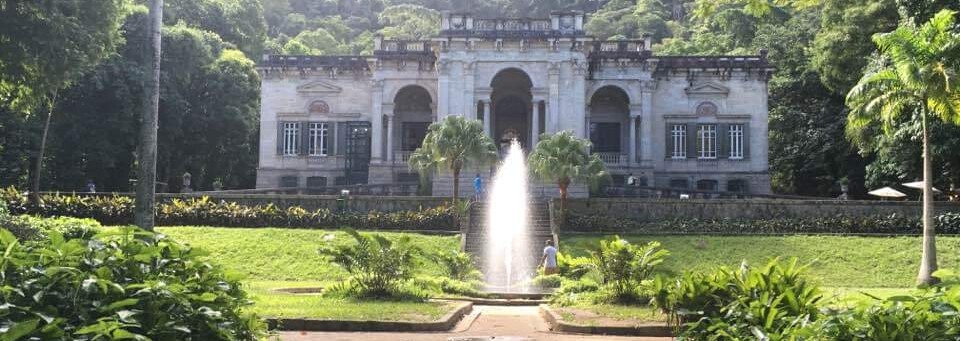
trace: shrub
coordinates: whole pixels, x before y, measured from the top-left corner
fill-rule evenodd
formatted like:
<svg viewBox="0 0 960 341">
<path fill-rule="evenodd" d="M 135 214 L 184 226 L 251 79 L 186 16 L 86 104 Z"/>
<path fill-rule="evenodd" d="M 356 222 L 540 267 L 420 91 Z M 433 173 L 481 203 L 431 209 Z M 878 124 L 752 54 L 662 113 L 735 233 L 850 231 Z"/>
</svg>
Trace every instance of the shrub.
<svg viewBox="0 0 960 341">
<path fill-rule="evenodd" d="M 437 207 L 411 211 L 383 212 L 376 211 L 362 212 L 334 212 L 328 209 L 307 210 L 300 207 L 279 208 L 271 204 L 252 206 L 241 205 L 234 202 L 217 201 L 206 196 L 184 200 L 174 199 L 158 203 L 156 217 L 157 224 L 162 226 L 187 225 L 254 227 L 340 228 L 346 226 L 359 229 L 452 230 L 456 228 L 454 209 L 448 206 Z M 7 208 L 14 214 L 31 214 L 44 217 L 63 216 L 94 219 L 105 225 L 128 225 L 133 223 L 133 199 L 123 196 L 82 196 L 62 194 L 44 194 L 42 206 L 34 206 L 29 203 L 27 196 L 11 187 L 0 191 L 0 199 L 5 200 Z"/>
<path fill-rule="evenodd" d="M 565 226 L 573 230 L 597 232 L 606 231 L 628 231 L 634 233 L 717 233 L 740 234 L 809 234 L 832 233 L 861 234 L 917 234 L 921 231 L 919 218 L 895 214 L 862 217 L 842 216 L 822 216 L 801 218 L 753 219 L 712 219 L 708 220 L 688 218 L 646 222 L 606 215 L 570 215 Z M 944 213 L 935 217 L 939 234 L 960 234 L 960 213 Z"/>
<path fill-rule="evenodd" d="M 66 240 L 56 231 L 50 231 L 49 242 L 22 244 L 7 230 L 0 229 L 0 248 L 8 251 L 0 259 L 0 286 L 5 308 L 0 309 L 0 329 L 6 330 L 3 340 L 83 340 L 112 339 L 193 340 L 255 340 L 263 336 L 261 321 L 241 310 L 251 304 L 236 278 L 228 277 L 218 266 L 202 261 L 200 252 L 158 235 L 126 228 L 110 236 L 103 236 L 89 241 L 80 239 Z"/>
<path fill-rule="evenodd" d="M 546 289 L 553 288 L 559 288 L 562 283 L 562 279 L 561 275 L 557 274 L 549 275 L 539 274 L 532 280 L 532 284 L 537 287 Z"/>
<path fill-rule="evenodd" d="M 661 278 L 654 281 L 654 299 L 657 306 L 664 310 L 681 326 L 680 335 L 685 338 L 700 340 L 717 339 L 782 339 L 804 329 L 819 317 L 819 304 L 822 299 L 819 287 L 803 278 L 804 267 L 797 265 L 796 259 L 785 265 L 775 259 L 762 268 L 753 268 L 743 264 L 735 271 L 722 266 L 711 273 L 703 274 L 687 273 L 672 283 Z"/>
<path fill-rule="evenodd" d="M 357 242 L 349 245 L 341 245 L 320 248 L 319 253 L 334 263 L 344 268 L 352 277 L 332 291 L 356 298 L 408 298 L 401 285 L 412 276 L 412 271 L 415 265 L 415 257 L 420 251 L 411 244 L 409 236 L 402 236 L 394 242 L 380 235 L 363 235 L 354 230 L 346 230 L 348 234 Z"/>
<path fill-rule="evenodd" d="M 441 253 L 435 256 L 438 262 L 446 275 L 451 279 L 459 281 L 465 281 L 478 280 L 482 279 L 482 274 L 477 268 L 471 254 L 460 251 L 453 251 L 449 253 Z"/>
<path fill-rule="evenodd" d="M 662 249 L 659 242 L 650 242 L 644 245 L 635 245 L 615 235 L 612 239 L 600 240 L 600 246 L 598 250 L 591 251 L 591 260 L 589 267 L 598 273 L 601 279 L 601 283 L 609 293 L 610 301 L 623 303 L 643 301 L 636 288 L 652 274 L 656 266 L 660 264 L 670 253 L 666 250 Z"/>
</svg>

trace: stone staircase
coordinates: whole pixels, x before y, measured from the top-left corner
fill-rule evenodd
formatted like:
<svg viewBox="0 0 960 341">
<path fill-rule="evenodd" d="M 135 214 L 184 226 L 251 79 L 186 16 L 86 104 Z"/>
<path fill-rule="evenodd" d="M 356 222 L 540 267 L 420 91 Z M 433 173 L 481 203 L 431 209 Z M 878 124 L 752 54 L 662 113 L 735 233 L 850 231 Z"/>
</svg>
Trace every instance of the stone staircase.
<svg viewBox="0 0 960 341">
<path fill-rule="evenodd" d="M 506 273 L 493 273 L 485 267 L 486 248 L 488 241 L 487 225 L 488 207 L 485 202 L 474 202 L 470 210 L 469 225 L 463 238 L 463 250 L 475 256 L 478 265 L 485 274 L 490 284 L 506 284 Z M 526 234 L 521 237 L 528 243 L 530 253 L 526 259 L 515 259 L 514 264 L 529 264 L 534 267 L 539 263 L 546 239 L 557 241 L 552 231 L 548 204 L 546 200 L 531 199 L 529 204 L 528 217 L 529 228 Z M 534 194 L 530 198 L 537 198 Z"/>
</svg>

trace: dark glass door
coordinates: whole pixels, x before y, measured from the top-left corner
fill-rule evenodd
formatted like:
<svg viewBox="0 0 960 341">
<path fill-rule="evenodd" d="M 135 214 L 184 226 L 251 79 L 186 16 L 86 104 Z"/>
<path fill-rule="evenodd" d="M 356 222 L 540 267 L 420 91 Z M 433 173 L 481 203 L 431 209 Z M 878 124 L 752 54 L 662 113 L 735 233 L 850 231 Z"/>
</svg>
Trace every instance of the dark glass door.
<svg viewBox="0 0 960 341">
<path fill-rule="evenodd" d="M 346 163 L 345 177 L 348 185 L 357 184 L 364 184 L 368 182 L 369 166 L 371 155 L 371 138 L 370 136 L 371 126 L 369 122 L 346 122 L 347 126 L 346 131 L 347 136 L 345 141 L 346 145 L 345 159 Z"/>
</svg>

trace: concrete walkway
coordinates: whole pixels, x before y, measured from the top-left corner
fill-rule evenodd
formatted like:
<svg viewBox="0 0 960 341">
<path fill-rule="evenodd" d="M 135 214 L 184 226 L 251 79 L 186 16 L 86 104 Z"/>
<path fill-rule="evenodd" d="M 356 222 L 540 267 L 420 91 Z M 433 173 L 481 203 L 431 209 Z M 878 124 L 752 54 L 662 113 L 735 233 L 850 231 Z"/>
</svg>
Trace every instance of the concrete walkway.
<svg viewBox="0 0 960 341">
<path fill-rule="evenodd" d="M 391 341 L 395 340 L 404 341 L 439 341 L 456 340 L 461 338 L 497 336 L 495 340 L 555 340 L 559 341 L 588 340 L 616 340 L 661 341 L 672 340 L 668 338 L 650 338 L 599 336 L 567 334 L 560 334 L 549 331 L 549 326 L 539 314 L 539 308 L 534 306 L 505 307 L 501 306 L 474 306 L 472 313 L 463 318 L 452 331 L 440 333 L 411 333 L 323 332 L 280 332 L 281 341 Z"/>
</svg>

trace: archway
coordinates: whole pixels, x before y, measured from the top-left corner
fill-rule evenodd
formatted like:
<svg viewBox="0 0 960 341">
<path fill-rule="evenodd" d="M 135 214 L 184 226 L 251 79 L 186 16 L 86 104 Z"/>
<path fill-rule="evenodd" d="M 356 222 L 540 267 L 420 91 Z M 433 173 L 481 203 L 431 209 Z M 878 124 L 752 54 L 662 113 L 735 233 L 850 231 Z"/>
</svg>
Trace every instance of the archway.
<svg viewBox="0 0 960 341">
<path fill-rule="evenodd" d="M 410 85 L 399 90 L 394 99 L 394 111 L 393 124 L 387 129 L 393 129 L 393 134 L 387 134 L 393 140 L 391 144 L 394 150 L 388 150 L 389 153 L 400 154 L 398 158 L 394 156 L 394 160 L 406 162 L 405 158 L 411 152 L 420 147 L 429 126 L 433 122 L 432 99 L 429 92 L 423 87 L 416 85 Z"/>
<path fill-rule="evenodd" d="M 596 91 L 590 99 L 590 124 L 589 129 L 593 152 L 606 154 L 611 158 L 616 158 L 630 150 L 629 139 L 624 137 L 629 136 L 630 120 L 629 106 L 630 104 L 628 95 L 620 88 L 616 86 L 604 86 Z M 604 160 L 609 162 L 615 160 Z"/>
<path fill-rule="evenodd" d="M 532 109 L 531 103 L 532 99 L 531 89 L 532 81 L 524 71 L 514 68 L 501 70 L 493 79 L 491 83 L 492 116 L 492 134 L 495 141 L 501 148 L 509 144 L 510 140 L 514 138 L 520 141 L 521 145 L 528 149 L 533 140 L 532 135 L 531 115 Z"/>
</svg>

